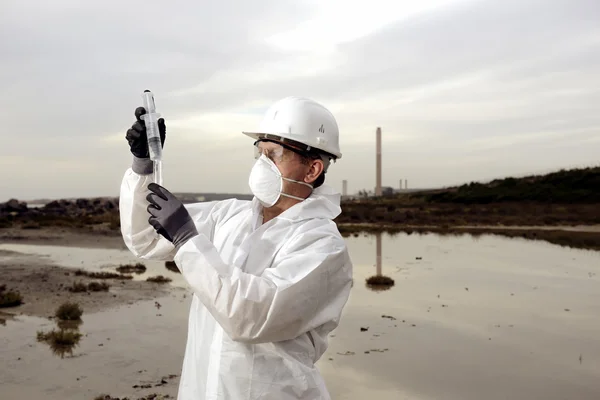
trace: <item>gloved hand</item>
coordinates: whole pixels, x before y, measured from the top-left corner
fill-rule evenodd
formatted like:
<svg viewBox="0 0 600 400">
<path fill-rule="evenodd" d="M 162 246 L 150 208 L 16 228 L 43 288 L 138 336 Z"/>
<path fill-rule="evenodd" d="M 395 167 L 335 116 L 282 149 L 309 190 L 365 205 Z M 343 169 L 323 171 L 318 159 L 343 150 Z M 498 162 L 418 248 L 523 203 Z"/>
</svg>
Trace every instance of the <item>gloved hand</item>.
<svg viewBox="0 0 600 400">
<path fill-rule="evenodd" d="M 148 205 L 147 210 L 150 213 L 149 222 L 157 232 L 171 242 L 178 248 L 190 239 L 198 234 L 196 227 L 190 215 L 182 202 L 166 189 L 159 185 L 152 183 L 147 186 L 151 192 L 146 198 L 150 204 Z"/>
<path fill-rule="evenodd" d="M 140 117 L 146 113 L 145 107 L 138 107 L 135 111 L 136 122 L 132 126 L 126 133 L 126 138 L 129 144 L 131 153 L 134 155 L 134 159 L 132 168 L 137 174 L 147 175 L 152 173 L 152 162 L 149 158 L 149 153 L 145 123 Z M 159 133 L 161 140 L 161 146 L 164 147 L 164 143 L 166 139 L 166 128 L 164 119 L 161 117 L 158 121 Z"/>
</svg>

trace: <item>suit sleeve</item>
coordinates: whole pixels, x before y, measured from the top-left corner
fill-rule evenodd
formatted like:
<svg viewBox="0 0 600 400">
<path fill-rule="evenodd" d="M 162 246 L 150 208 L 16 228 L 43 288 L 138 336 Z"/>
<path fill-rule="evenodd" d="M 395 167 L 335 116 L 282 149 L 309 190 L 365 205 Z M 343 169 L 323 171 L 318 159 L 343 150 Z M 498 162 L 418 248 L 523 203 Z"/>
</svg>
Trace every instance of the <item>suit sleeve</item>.
<svg viewBox="0 0 600 400">
<path fill-rule="evenodd" d="M 148 203 L 146 196 L 151 192 L 146 188 L 152 181 L 152 175 L 139 175 L 130 168 L 124 174 L 120 189 L 119 205 L 121 232 L 124 242 L 128 249 L 136 256 L 143 259 L 161 260 L 172 261 L 175 254 L 175 249 L 172 243 L 157 233 L 148 221 L 150 216 L 147 210 Z M 184 205 L 194 221 L 199 232 L 203 234 L 208 238 L 212 238 L 215 225 L 213 214 L 214 209 L 218 206 L 219 202 L 203 202 Z"/>
<path fill-rule="evenodd" d="M 352 280 L 352 267 L 343 238 L 332 234 L 330 228 L 320 228 L 296 236 L 290 244 L 285 246 L 284 255 L 277 258 L 276 264 L 266 270 L 259 276 L 247 273 L 224 262 L 210 240 L 203 234 L 196 236 L 179 249 L 175 257 L 184 277 L 203 304 L 233 340 L 248 343 L 274 342 L 292 339 L 323 324 L 333 322 L 337 325 L 343 308 L 348 298 Z"/>
</svg>

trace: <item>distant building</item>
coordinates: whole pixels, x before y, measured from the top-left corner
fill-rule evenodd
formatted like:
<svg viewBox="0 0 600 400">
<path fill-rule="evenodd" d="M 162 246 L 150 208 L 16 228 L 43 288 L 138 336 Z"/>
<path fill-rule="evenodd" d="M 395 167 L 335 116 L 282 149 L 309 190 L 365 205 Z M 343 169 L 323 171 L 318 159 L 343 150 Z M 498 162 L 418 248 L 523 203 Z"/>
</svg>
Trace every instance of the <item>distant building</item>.
<svg viewBox="0 0 600 400">
<path fill-rule="evenodd" d="M 382 190 L 382 196 L 390 196 L 394 195 L 395 191 L 394 188 L 386 186 L 387 187 L 382 187 L 381 192 Z"/>
</svg>

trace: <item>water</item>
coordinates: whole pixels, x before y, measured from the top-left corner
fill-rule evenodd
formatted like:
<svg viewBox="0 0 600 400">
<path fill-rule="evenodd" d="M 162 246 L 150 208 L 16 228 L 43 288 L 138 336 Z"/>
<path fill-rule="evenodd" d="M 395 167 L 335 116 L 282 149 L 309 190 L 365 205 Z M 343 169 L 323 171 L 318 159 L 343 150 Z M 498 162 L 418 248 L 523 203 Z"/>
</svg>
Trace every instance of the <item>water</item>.
<svg viewBox="0 0 600 400">
<path fill-rule="evenodd" d="M 488 236 L 441 237 L 436 235 L 401 234 L 394 237 L 385 235 L 353 237 L 346 239 L 355 265 L 353 290 L 340 327 L 333 333 L 328 351 L 318 363 L 334 399 L 351 400 L 369 398 L 386 399 L 596 399 L 600 398 L 600 279 L 596 274 L 600 268 L 600 252 L 568 249 L 545 243 Z M 0 328 L 0 375 L 4 399 L 31 398 L 91 398 L 103 392 L 132 397 L 159 391 L 175 395 L 177 379 L 168 380 L 168 384 L 150 389 L 133 389 L 133 384 L 160 382 L 161 377 L 180 373 L 185 341 L 189 296 L 181 275 L 171 274 L 177 290 L 158 301 L 162 307 L 158 309 L 153 300 L 122 307 L 116 310 L 84 315 L 80 329 L 84 336 L 71 357 L 57 358 L 48 346 L 35 340 L 37 329 L 52 329 L 52 321 L 29 317 L 8 318 Z M 0 249 L 44 254 L 52 261 L 74 268 L 107 269 L 111 265 L 135 262 L 126 251 L 14 245 L 2 244 Z M 374 274 L 394 279 L 394 286 L 386 290 L 374 290 L 364 284 Z M 148 262 L 146 275 L 169 274 L 162 262 Z"/>
</svg>

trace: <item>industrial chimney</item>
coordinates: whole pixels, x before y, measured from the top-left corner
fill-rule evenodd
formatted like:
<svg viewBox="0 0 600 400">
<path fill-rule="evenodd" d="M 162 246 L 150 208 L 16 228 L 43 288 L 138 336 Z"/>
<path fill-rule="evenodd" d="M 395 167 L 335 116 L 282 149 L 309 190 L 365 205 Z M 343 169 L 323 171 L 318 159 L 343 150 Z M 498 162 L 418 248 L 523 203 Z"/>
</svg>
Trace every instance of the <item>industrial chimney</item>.
<svg viewBox="0 0 600 400">
<path fill-rule="evenodd" d="M 343 183 L 342 196 L 347 196 L 347 180 L 343 180 Z"/>
<path fill-rule="evenodd" d="M 382 196 L 382 163 L 381 159 L 382 155 L 381 130 L 379 126 L 376 131 L 376 181 L 375 196 Z"/>
</svg>

